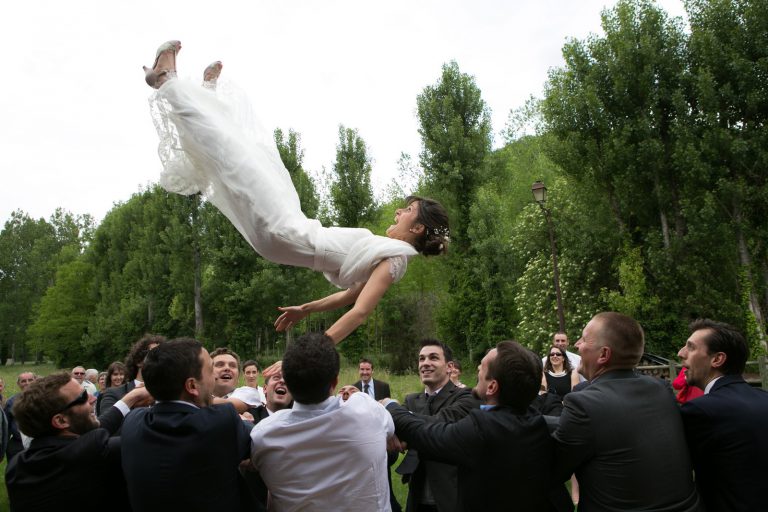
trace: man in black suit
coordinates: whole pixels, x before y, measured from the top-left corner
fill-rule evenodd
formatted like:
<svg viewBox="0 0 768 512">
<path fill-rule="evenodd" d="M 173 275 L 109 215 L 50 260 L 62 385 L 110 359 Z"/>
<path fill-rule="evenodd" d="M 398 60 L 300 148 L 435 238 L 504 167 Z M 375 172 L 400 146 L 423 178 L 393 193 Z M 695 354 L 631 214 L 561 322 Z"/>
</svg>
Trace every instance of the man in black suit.
<svg viewBox="0 0 768 512">
<path fill-rule="evenodd" d="M 605 312 L 597 315 L 588 323 L 576 345 L 582 358 L 580 370 L 591 383 L 584 390 L 566 395 L 559 425 L 553 435 L 556 441 L 556 459 L 555 476 L 558 482 L 566 482 L 575 472 L 580 488 L 579 512 L 615 510 L 663 510 L 669 512 L 699 511 L 700 501 L 693 482 L 691 466 L 679 411 L 673 396 L 659 379 L 636 374 L 633 370 L 643 354 L 644 342 L 643 330 L 635 320 L 621 313 Z"/>
<path fill-rule="evenodd" d="M 502 341 L 484 357 L 478 369 L 478 383 L 473 393 L 486 403 L 482 410 L 473 408 L 467 416 L 455 423 L 429 421 L 392 402 L 386 406 L 395 421 L 396 435 L 412 449 L 417 449 L 421 458 L 438 461 L 458 466 L 458 510 L 502 511 L 513 510 L 536 512 L 549 510 L 548 494 L 552 468 L 554 445 L 544 418 L 528 407 L 538 393 L 541 381 L 542 365 L 537 355 L 513 341 Z"/>
<path fill-rule="evenodd" d="M 704 390 L 705 394 L 682 405 L 681 411 L 694 468 L 698 488 L 707 510 L 720 511 L 747 511 L 768 510 L 763 488 L 768 479 L 768 393 L 750 386 L 742 377 L 749 354 L 749 348 L 742 334 L 733 327 L 723 323 L 701 319 L 693 322 L 690 327 L 691 335 L 678 354 L 683 364 L 687 383 Z"/>
<path fill-rule="evenodd" d="M 104 414 L 119 400 L 126 394 L 135 388 L 138 384 L 143 383 L 142 370 L 143 362 L 148 352 L 166 340 L 163 336 L 148 334 L 133 344 L 126 358 L 125 363 L 127 370 L 125 381 L 122 385 L 109 388 L 100 395 L 97 402 L 97 414 Z"/>
<path fill-rule="evenodd" d="M 187 512 L 201 512 L 219 509 L 234 512 L 249 510 L 256 506 L 238 470 L 239 463 L 250 456 L 250 430 L 231 404 L 211 405 L 214 382 L 212 361 L 208 353 L 197 340 L 183 338 L 164 342 L 147 354 L 142 370 L 146 387 L 157 401 L 153 408 L 135 410 L 126 420 L 122 435 L 122 463 L 131 504 L 134 510 L 145 512 L 180 510 Z"/>
<path fill-rule="evenodd" d="M 65 371 L 36 380 L 17 398 L 14 410 L 21 431 L 33 437 L 30 447 L 11 460 L 5 474 L 11 508 L 15 512 L 57 510 L 87 503 L 109 503 L 118 510 L 129 510 L 119 459 L 119 438 L 110 438 L 120 425 L 129 408 L 147 403 L 150 398 L 145 388 L 139 388 L 126 395 L 107 413 L 97 420 L 93 410 L 95 398 Z"/>
<path fill-rule="evenodd" d="M 419 355 L 419 374 L 426 391 L 407 395 L 404 405 L 409 411 L 427 417 L 427 421 L 441 421 L 454 422 L 463 418 L 473 409 L 479 407 L 479 401 L 473 398 L 469 389 L 456 387 L 450 380 L 447 370 L 448 362 L 453 359 L 451 349 L 440 341 L 432 339 L 422 340 Z M 457 493 L 457 466 L 431 460 L 420 460 L 417 449 L 410 449 L 396 471 L 403 476 L 403 481 L 409 483 L 409 489 L 406 509 L 410 511 L 427 510 L 436 510 L 440 512 L 449 512 L 458 510 Z"/>
<path fill-rule="evenodd" d="M 365 358 L 359 360 L 359 372 L 360 380 L 353 385 L 361 391 L 369 395 L 376 400 L 380 400 L 386 398 L 390 398 L 391 395 L 389 383 L 373 379 L 374 367 L 372 362 Z"/>
</svg>

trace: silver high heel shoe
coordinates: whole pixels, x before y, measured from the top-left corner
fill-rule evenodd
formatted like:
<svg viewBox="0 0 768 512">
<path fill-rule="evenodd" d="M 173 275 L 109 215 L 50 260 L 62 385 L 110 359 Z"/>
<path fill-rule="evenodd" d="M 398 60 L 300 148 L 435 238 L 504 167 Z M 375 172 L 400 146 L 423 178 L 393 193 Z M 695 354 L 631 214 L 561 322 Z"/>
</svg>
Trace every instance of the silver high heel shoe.
<svg viewBox="0 0 768 512">
<path fill-rule="evenodd" d="M 216 89 L 217 80 L 221 72 L 223 66 L 221 61 L 215 61 L 207 66 L 204 71 L 203 76 L 203 87 L 214 90 Z"/>
<path fill-rule="evenodd" d="M 152 68 L 143 67 L 145 74 L 145 82 L 151 87 L 158 89 L 169 79 L 176 76 L 175 60 L 176 54 L 181 50 L 181 43 L 177 40 L 172 40 L 164 43 L 158 48 L 155 61 Z M 157 69 L 160 57 L 168 52 L 172 52 L 172 63 L 171 68 L 167 68 Z"/>
</svg>

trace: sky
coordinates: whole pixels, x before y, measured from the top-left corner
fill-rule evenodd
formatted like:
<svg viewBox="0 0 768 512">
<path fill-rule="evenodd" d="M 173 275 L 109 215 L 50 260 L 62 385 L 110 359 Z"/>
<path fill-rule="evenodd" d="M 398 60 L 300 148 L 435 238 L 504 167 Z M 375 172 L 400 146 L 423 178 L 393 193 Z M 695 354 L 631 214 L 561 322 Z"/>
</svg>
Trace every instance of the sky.
<svg viewBox="0 0 768 512">
<path fill-rule="evenodd" d="M 157 181 L 161 168 L 157 153 L 157 136 L 147 108 L 150 91 L 143 78 L 142 65 L 152 66 L 158 44 L 170 39 L 180 39 L 183 47 L 177 58 L 178 75 L 198 78 L 209 62 L 223 60 L 223 78 L 230 79 L 246 92 L 264 126 L 299 132 L 304 152 L 304 168 L 313 174 L 333 166 L 340 124 L 357 129 L 367 145 L 372 160 L 374 189 L 381 190 L 396 177 L 398 160 L 404 151 L 417 161 L 420 145 L 415 100 L 424 87 L 437 83 L 443 64 L 455 59 L 462 72 L 473 75 L 492 114 L 495 148 L 503 143 L 502 135 L 510 110 L 522 106 L 530 96 L 540 96 L 550 68 L 563 66 L 561 48 L 568 38 L 584 39 L 591 33 L 600 33 L 600 11 L 616 2 L 606 0 L 392 0 L 376 2 L 363 0 L 282 0 L 218 1 L 177 0 L 116 2 L 100 0 L 25 0 L 6 4 L 0 42 L 4 82 L 0 96 L 0 222 L 4 223 L 16 209 L 46 220 L 58 206 L 75 214 L 90 214 L 99 222 L 116 203 L 127 201 L 139 189 Z M 672 16 L 685 15 L 681 0 L 662 0 L 658 2 Z"/>
</svg>

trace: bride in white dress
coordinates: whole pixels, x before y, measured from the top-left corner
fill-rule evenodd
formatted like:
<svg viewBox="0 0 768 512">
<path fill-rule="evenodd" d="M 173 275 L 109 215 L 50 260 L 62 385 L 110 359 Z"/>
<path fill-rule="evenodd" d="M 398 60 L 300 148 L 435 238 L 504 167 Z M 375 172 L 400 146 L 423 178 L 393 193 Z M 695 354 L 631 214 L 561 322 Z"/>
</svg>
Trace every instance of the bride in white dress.
<svg viewBox="0 0 768 512">
<path fill-rule="evenodd" d="M 405 207 L 397 210 L 393 224 L 387 230 L 386 237 L 373 235 L 369 230 L 357 228 L 323 227 L 319 221 L 307 218 L 301 211 L 298 195 L 269 133 L 260 127 L 243 96 L 232 88 L 217 87 L 216 83 L 222 67 L 220 62 L 212 63 L 204 72 L 204 86 L 176 78 L 176 55 L 181 48 L 180 41 L 169 41 L 159 47 L 153 68 L 145 68 L 147 84 L 156 89 L 150 99 L 152 114 L 160 138 L 159 153 L 164 169 L 159 183 L 168 191 L 186 195 L 200 192 L 223 213 L 261 256 L 276 263 L 309 268 L 323 272 L 328 281 L 345 290 L 302 305 L 277 308 L 282 312 L 275 322 L 276 331 L 287 330 L 310 313 L 331 310 L 354 304 L 352 308 L 327 330 L 326 334 L 338 343 L 365 321 L 389 287 L 405 274 L 408 259 L 418 254 L 437 255 L 445 253 L 449 239 L 448 219 L 445 209 L 434 200 L 413 196 L 407 198 Z"/>
</svg>

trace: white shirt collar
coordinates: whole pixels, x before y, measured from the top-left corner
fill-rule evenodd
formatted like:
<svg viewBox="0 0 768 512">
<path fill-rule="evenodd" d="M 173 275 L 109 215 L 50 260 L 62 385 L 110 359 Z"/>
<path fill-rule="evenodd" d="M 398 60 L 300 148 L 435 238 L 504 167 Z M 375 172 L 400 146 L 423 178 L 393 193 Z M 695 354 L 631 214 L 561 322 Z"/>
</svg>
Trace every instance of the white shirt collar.
<svg viewBox="0 0 768 512">
<path fill-rule="evenodd" d="M 323 411 L 327 412 L 338 407 L 338 401 L 335 396 L 330 396 L 322 402 L 315 404 L 304 404 L 294 401 L 293 410 L 296 411 Z"/>
<path fill-rule="evenodd" d="M 709 394 L 712 388 L 716 381 L 723 377 L 724 376 L 720 375 L 709 382 L 706 386 L 704 390 L 704 394 Z"/>
</svg>

